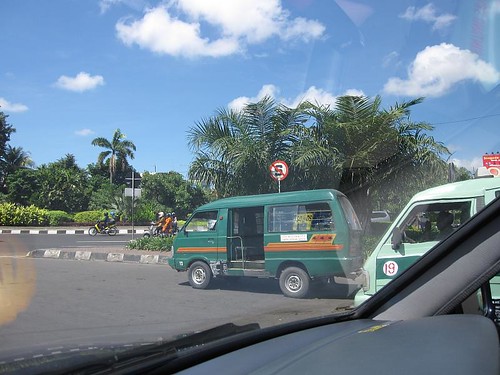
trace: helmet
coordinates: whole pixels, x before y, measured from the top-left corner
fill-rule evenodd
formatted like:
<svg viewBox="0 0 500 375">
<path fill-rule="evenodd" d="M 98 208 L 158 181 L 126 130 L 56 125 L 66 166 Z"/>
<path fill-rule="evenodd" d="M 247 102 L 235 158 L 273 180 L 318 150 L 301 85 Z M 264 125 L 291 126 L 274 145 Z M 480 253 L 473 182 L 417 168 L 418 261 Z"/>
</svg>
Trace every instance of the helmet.
<svg viewBox="0 0 500 375">
<path fill-rule="evenodd" d="M 115 216 L 115 212 L 113 211 L 111 211 L 110 214 L 111 216 Z"/>
<path fill-rule="evenodd" d="M 164 216 L 164 211 L 163 213 L 162 211 L 158 213 L 158 215 L 160 218 Z"/>
</svg>

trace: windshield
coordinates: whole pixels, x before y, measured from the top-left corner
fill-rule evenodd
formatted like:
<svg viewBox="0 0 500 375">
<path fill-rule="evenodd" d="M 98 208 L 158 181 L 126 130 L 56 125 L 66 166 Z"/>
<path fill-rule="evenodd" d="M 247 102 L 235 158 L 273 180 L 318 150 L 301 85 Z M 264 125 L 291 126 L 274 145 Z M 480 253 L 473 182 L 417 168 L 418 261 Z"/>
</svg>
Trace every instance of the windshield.
<svg viewBox="0 0 500 375">
<path fill-rule="evenodd" d="M 258 324 L 263 327 L 349 311 L 370 298 L 436 244 L 454 232 L 500 194 L 500 139 L 497 125 L 500 118 L 500 4 L 499 0 L 447 1 L 290 0 L 85 0 L 2 0 L 0 38 L 4 51 L 0 68 L 0 361 L 8 363 L 29 353 L 68 351 L 78 348 L 158 342 L 225 324 Z"/>
</svg>

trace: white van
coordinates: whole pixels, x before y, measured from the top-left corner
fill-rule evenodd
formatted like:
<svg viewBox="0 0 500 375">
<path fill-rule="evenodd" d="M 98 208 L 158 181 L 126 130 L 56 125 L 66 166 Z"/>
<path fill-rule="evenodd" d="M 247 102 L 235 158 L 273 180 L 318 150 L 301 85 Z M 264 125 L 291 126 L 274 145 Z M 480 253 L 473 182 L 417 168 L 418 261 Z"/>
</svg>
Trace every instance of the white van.
<svg viewBox="0 0 500 375">
<path fill-rule="evenodd" d="M 443 185 L 423 191 L 415 195 L 405 207 L 382 237 L 376 247 L 363 266 L 362 275 L 362 287 L 355 297 L 355 306 L 360 304 L 379 290 L 413 263 L 436 244 L 447 236 L 487 204 L 500 195 L 500 178 L 489 177 L 470 180 Z M 500 295 L 500 285 L 497 293 L 493 288 L 492 293 Z"/>
</svg>

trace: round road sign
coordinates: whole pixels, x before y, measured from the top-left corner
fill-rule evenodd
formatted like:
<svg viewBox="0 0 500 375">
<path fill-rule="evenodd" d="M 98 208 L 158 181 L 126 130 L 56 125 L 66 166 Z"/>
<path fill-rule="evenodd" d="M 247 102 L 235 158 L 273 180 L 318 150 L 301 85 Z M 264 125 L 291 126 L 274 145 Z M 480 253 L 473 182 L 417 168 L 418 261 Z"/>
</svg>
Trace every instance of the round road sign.
<svg viewBox="0 0 500 375">
<path fill-rule="evenodd" d="M 275 160 L 270 166 L 271 177 L 276 180 L 278 181 L 282 181 L 283 180 L 287 177 L 288 173 L 288 166 L 286 162 L 279 160 Z"/>
</svg>

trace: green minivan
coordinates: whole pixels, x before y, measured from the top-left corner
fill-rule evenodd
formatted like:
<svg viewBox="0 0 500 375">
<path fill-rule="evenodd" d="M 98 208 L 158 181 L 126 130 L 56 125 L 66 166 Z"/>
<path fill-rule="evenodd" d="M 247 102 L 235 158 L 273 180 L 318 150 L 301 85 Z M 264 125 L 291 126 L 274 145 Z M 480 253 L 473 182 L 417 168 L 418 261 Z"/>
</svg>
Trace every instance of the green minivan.
<svg viewBox="0 0 500 375">
<path fill-rule="evenodd" d="M 441 240 L 445 238 L 494 199 L 500 195 L 500 177 L 485 177 L 438 186 L 418 193 L 413 197 L 387 230 L 363 266 L 361 279 L 362 287 L 355 296 L 354 305 L 358 306 L 406 269 Z M 492 292 L 494 296 L 500 297 L 500 279 L 497 275 L 491 282 Z"/>
<path fill-rule="evenodd" d="M 174 239 L 172 256 L 168 264 L 177 271 L 187 271 L 191 287 L 202 289 L 207 288 L 213 277 L 245 277 L 276 278 L 284 295 L 299 299 L 306 295 L 312 280 L 331 279 L 335 276 L 351 276 L 362 267 L 362 258 L 360 240 L 361 226 L 351 204 L 344 194 L 332 189 L 323 189 L 234 197 L 221 199 L 199 207 L 186 222 Z"/>
</svg>

